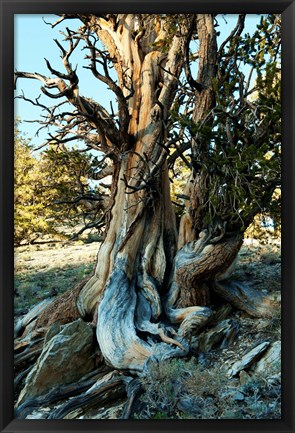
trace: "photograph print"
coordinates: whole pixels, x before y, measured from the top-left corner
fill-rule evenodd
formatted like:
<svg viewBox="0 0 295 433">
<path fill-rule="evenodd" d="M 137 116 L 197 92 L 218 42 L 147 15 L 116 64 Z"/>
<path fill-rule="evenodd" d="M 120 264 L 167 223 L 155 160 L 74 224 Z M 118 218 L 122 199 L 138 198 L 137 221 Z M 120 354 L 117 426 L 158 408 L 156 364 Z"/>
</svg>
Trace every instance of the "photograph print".
<svg viewBox="0 0 295 433">
<path fill-rule="evenodd" d="M 281 14 L 77 14 L 18 14 L 14 15 L 14 78 L 15 82 L 14 123 L 14 417 L 19 420 L 100 420 L 105 419 L 168 420 L 281 420 Z"/>
</svg>

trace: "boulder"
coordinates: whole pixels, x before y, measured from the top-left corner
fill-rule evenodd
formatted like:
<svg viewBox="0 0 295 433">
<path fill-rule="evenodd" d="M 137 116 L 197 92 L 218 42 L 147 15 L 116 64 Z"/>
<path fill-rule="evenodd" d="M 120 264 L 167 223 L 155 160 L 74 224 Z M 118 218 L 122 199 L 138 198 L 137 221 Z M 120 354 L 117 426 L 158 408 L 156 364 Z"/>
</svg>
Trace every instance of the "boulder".
<svg viewBox="0 0 295 433">
<path fill-rule="evenodd" d="M 81 319 L 64 326 L 61 331 L 57 328 L 48 331 L 50 335 L 45 338 L 45 343 L 42 351 L 35 365 L 27 377 L 24 388 L 20 394 L 17 405 L 19 405 L 28 399 L 43 395 L 50 391 L 55 387 L 75 382 L 94 368 L 93 349 L 94 334 L 92 328 Z"/>
<path fill-rule="evenodd" d="M 264 355 L 257 363 L 254 367 L 253 369 L 255 373 L 258 373 L 271 374 L 279 373 L 281 370 L 281 341 L 277 341 L 273 343 L 272 343 Z"/>
</svg>

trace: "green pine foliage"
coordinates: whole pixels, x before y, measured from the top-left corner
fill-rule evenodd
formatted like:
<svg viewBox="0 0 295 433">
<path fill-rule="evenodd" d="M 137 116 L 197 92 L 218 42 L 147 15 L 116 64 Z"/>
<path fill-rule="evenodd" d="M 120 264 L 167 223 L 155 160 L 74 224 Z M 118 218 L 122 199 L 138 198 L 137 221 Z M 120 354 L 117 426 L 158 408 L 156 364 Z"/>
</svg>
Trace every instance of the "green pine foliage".
<svg viewBox="0 0 295 433">
<path fill-rule="evenodd" d="M 14 168 L 14 239 L 15 245 L 31 243 L 53 235 L 60 239 L 72 234 L 71 230 L 81 224 L 86 224 L 97 216 L 97 210 L 89 206 L 85 207 L 84 199 L 92 200 L 95 195 L 86 176 L 89 171 L 93 169 L 92 157 L 75 149 L 66 150 L 53 144 L 45 151 L 37 155 L 30 144 L 21 134 L 16 123 L 15 131 Z"/>
<path fill-rule="evenodd" d="M 56 233 L 52 211 L 49 206 L 50 202 L 50 196 L 43 193 L 46 180 L 44 180 L 42 163 L 37 158 L 33 156 L 31 148 L 28 141 L 20 133 L 16 125 L 15 132 L 14 163 L 14 241 L 16 245 L 33 242 L 41 235 Z"/>
</svg>

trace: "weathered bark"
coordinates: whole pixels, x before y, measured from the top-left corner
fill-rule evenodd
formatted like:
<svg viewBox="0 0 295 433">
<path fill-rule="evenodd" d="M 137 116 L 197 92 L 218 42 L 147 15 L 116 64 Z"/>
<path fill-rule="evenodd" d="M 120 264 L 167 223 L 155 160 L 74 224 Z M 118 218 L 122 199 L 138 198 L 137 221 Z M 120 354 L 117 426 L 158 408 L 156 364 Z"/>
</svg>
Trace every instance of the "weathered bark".
<svg viewBox="0 0 295 433">
<path fill-rule="evenodd" d="M 180 336 L 192 335 L 192 331 L 196 332 L 205 324 L 211 315 L 211 310 L 204 305 L 207 305 L 203 297 L 204 292 L 200 295 L 199 291 L 205 286 L 207 290 L 212 289 L 212 284 L 215 279 L 226 271 L 232 264 L 236 257 L 242 243 L 242 240 L 240 236 L 215 244 L 213 239 L 207 231 L 202 231 L 197 241 L 188 243 L 178 251 L 176 255 L 171 287 L 166 299 L 166 312 L 169 318 L 172 322 L 181 323 L 179 333 Z M 196 301 L 201 298 L 203 301 L 202 308 Z"/>
<path fill-rule="evenodd" d="M 225 233 L 219 230 L 219 222 L 222 228 L 223 222 L 214 221 L 212 215 L 209 222 L 205 223 L 205 216 L 208 221 L 208 187 L 208 180 L 207 167 L 210 163 L 206 158 L 207 151 L 204 151 L 208 145 L 201 137 L 197 136 L 192 139 L 192 161 L 193 169 L 184 194 L 190 198 L 186 202 L 186 211 L 180 222 L 180 233 L 178 241 L 179 250 L 176 259 L 175 282 L 179 287 L 179 294 L 176 307 L 183 308 L 196 305 L 201 306 L 208 306 L 211 302 L 212 282 L 217 274 L 226 270 L 234 260 L 241 245 L 241 239 L 230 236 L 224 237 Z M 197 30 L 199 43 L 198 72 L 197 80 L 191 84 L 194 88 L 195 105 L 192 119 L 197 125 L 204 121 L 208 114 L 215 107 L 215 93 L 213 87 L 213 81 L 216 77 L 217 65 L 217 44 L 213 16 L 208 14 L 197 15 Z"/>
<path fill-rule="evenodd" d="M 39 315 L 34 326 L 34 329 L 47 328 L 54 323 L 65 324 L 69 323 L 81 317 L 81 316 L 77 307 L 77 300 L 80 292 L 85 283 L 88 278 L 79 283 L 72 289 L 64 293 L 59 296 L 43 311 Z"/>
<path fill-rule="evenodd" d="M 24 418 L 35 409 L 42 407 L 44 405 L 48 405 L 67 399 L 71 397 L 76 396 L 86 391 L 95 383 L 107 373 L 106 369 L 107 368 L 103 367 L 95 371 L 82 378 L 79 382 L 74 383 L 55 388 L 46 395 L 28 399 L 20 405 L 15 409 L 15 417 L 20 419 Z"/>
<path fill-rule="evenodd" d="M 177 238 L 168 185 L 167 169 L 164 162 L 167 155 L 161 144 L 164 140 L 166 131 L 163 127 L 173 97 L 175 78 L 180 71 L 182 60 L 178 53 L 185 48 L 186 37 L 173 37 L 167 54 L 148 45 L 139 45 L 137 40 L 130 40 L 125 33 L 126 27 L 122 24 L 119 37 L 111 24 L 107 26 L 97 21 L 99 35 L 113 56 L 120 58 L 128 70 L 132 79 L 127 86 L 120 62 L 115 65 L 123 89 L 133 88 L 129 103 L 130 118 L 128 131 L 133 137 L 134 145 L 124 155 L 114 174 L 113 203 L 107 235 L 98 255 L 96 272 L 83 289 L 77 302 L 81 315 L 94 314 L 97 307 L 97 338 L 105 360 L 117 368 L 127 368 L 135 371 L 142 370 L 147 359 L 155 353 L 154 345 L 149 343 L 148 334 L 158 336 L 167 343 L 174 343 L 176 353 L 187 353 L 182 340 L 188 338 L 207 321 L 211 313 L 207 306 L 210 301 L 210 282 L 220 273 L 224 272 L 234 260 L 242 240 L 236 239 L 214 245 L 213 233 L 200 232 L 196 209 L 199 199 L 196 193 L 198 177 L 192 182 L 194 187 L 190 191 L 193 205 L 189 209 L 191 222 L 189 235 L 181 224 L 182 239 L 193 241 L 178 252 L 173 265 Z M 195 122 L 201 119 L 214 102 L 212 79 L 215 73 L 216 43 L 212 15 L 200 15 L 197 20 L 200 52 L 198 81 L 202 82 L 202 90 L 197 89 Z M 160 296 L 169 290 L 165 304 L 165 311 L 172 323 L 181 324 L 175 341 L 166 335 L 160 322 L 162 308 Z M 154 41 L 153 47 L 167 39 L 166 29 L 158 23 L 158 33 Z M 145 334 L 144 340 L 138 337 L 138 331 Z M 157 356 L 165 356 L 163 346 Z M 124 57 L 120 47 L 124 40 Z M 130 16 L 129 29 L 134 23 Z M 201 183 L 197 194 L 201 194 Z M 167 345 L 167 354 L 171 351 Z"/>
<path fill-rule="evenodd" d="M 240 222 L 233 230 L 230 221 L 223 217 L 221 208 L 216 211 L 212 202 L 212 195 L 222 194 L 215 184 L 210 169 L 210 147 L 215 145 L 209 143 L 200 133 L 192 141 L 192 172 L 184 194 L 190 198 L 186 202 L 186 211 L 180 222 L 180 235 L 178 241 L 179 250 L 175 262 L 174 280 L 171 291 L 174 292 L 168 302 L 171 308 L 173 302 L 174 308 L 187 308 L 195 305 L 202 306 L 210 306 L 214 292 L 220 295 L 240 308 L 242 304 L 244 309 L 251 309 L 250 304 L 254 305 L 255 299 L 262 301 L 262 296 L 256 294 L 251 302 L 248 295 L 243 302 L 243 295 L 239 297 L 236 290 L 225 290 L 223 285 L 213 283 L 217 280 L 228 278 L 233 268 L 238 253 L 241 246 L 244 227 L 241 217 Z M 197 17 L 197 28 L 199 44 L 198 75 L 196 81 L 188 80 L 195 89 L 195 104 L 192 118 L 197 125 L 203 122 L 215 107 L 215 93 L 213 83 L 217 76 L 217 45 L 213 19 L 211 15 L 204 14 Z M 234 212 L 230 205 L 223 213 L 228 216 Z M 266 311 L 265 307 L 261 307 L 259 315 Z M 255 308 L 257 315 L 259 309 L 257 304 Z M 206 126 L 210 125 L 208 120 Z"/>
<path fill-rule="evenodd" d="M 140 379 L 136 378 L 136 379 L 131 380 L 127 387 L 127 401 L 124 406 L 123 412 L 121 416 L 121 419 L 130 419 L 135 411 L 138 404 L 138 400 L 141 395 L 143 392 L 143 387 Z"/>
<path fill-rule="evenodd" d="M 131 195 L 125 194 L 126 186 L 123 181 L 119 182 L 117 194 L 112 212 L 112 218 L 106 239 L 99 252 L 96 273 L 84 288 L 79 299 L 79 304 L 82 314 L 88 313 L 93 315 L 93 310 L 99 302 L 97 322 L 97 336 L 100 348 L 106 360 L 117 368 L 127 368 L 133 370 L 142 369 L 146 360 L 152 353 L 152 345 L 138 338 L 137 331 L 163 337 L 159 324 L 159 320 L 162 310 L 159 290 L 165 283 L 165 278 L 168 270 L 172 268 L 172 256 L 175 249 L 175 235 L 174 218 L 171 206 L 167 199 L 168 195 L 166 191 L 161 192 L 160 185 L 168 186 L 167 172 L 165 168 L 160 176 L 153 192 L 149 197 L 146 190 Z M 121 170 L 121 177 L 125 171 L 124 165 Z M 146 206 L 146 200 L 150 200 L 150 205 Z M 90 309 L 85 312 L 85 305 Z M 88 303 L 93 300 L 93 304 Z"/>
</svg>

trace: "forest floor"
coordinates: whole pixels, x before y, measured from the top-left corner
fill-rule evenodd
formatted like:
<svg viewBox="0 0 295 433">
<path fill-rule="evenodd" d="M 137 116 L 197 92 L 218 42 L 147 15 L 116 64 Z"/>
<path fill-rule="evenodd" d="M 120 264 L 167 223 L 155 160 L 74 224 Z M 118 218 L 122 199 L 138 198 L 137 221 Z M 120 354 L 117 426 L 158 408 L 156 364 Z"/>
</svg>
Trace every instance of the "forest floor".
<svg viewBox="0 0 295 433">
<path fill-rule="evenodd" d="M 265 375 L 263 371 L 252 376 L 250 367 L 244 374 L 229 381 L 227 373 L 230 367 L 252 349 L 265 342 L 271 345 L 281 342 L 281 316 L 279 307 L 274 317 L 266 319 L 253 318 L 242 312 L 233 309 L 227 318 L 238 327 L 237 336 L 229 347 L 223 348 L 214 344 L 208 351 L 196 350 L 195 354 L 188 359 L 171 361 L 159 366 L 152 366 L 151 378 L 143 381 L 144 392 L 140 400 L 141 402 L 134 417 L 138 419 L 189 418 L 204 419 L 209 418 L 280 419 L 281 398 L 280 393 L 281 388 L 280 373 Z M 15 248 L 15 320 L 27 313 L 30 308 L 42 300 L 62 293 L 93 272 L 99 246 L 99 242 L 85 243 L 80 241 L 39 244 Z M 246 239 L 241 250 L 234 277 L 265 293 L 273 293 L 280 297 L 281 283 L 281 257 L 280 242 L 273 241 L 263 244 L 255 240 Z M 120 401 L 120 405 L 94 410 L 78 418 L 119 418 L 123 407 Z M 280 372 L 280 366 L 276 366 L 276 371 Z"/>
<path fill-rule="evenodd" d="M 56 296 L 75 286 L 81 280 L 92 273 L 96 262 L 96 257 L 100 244 L 99 242 L 85 243 L 82 241 L 70 241 L 66 242 L 55 242 L 34 244 L 15 248 L 14 264 L 15 274 L 15 289 L 17 293 L 15 297 L 15 316 L 24 315 L 32 306 L 44 299 L 52 295 Z"/>
</svg>

